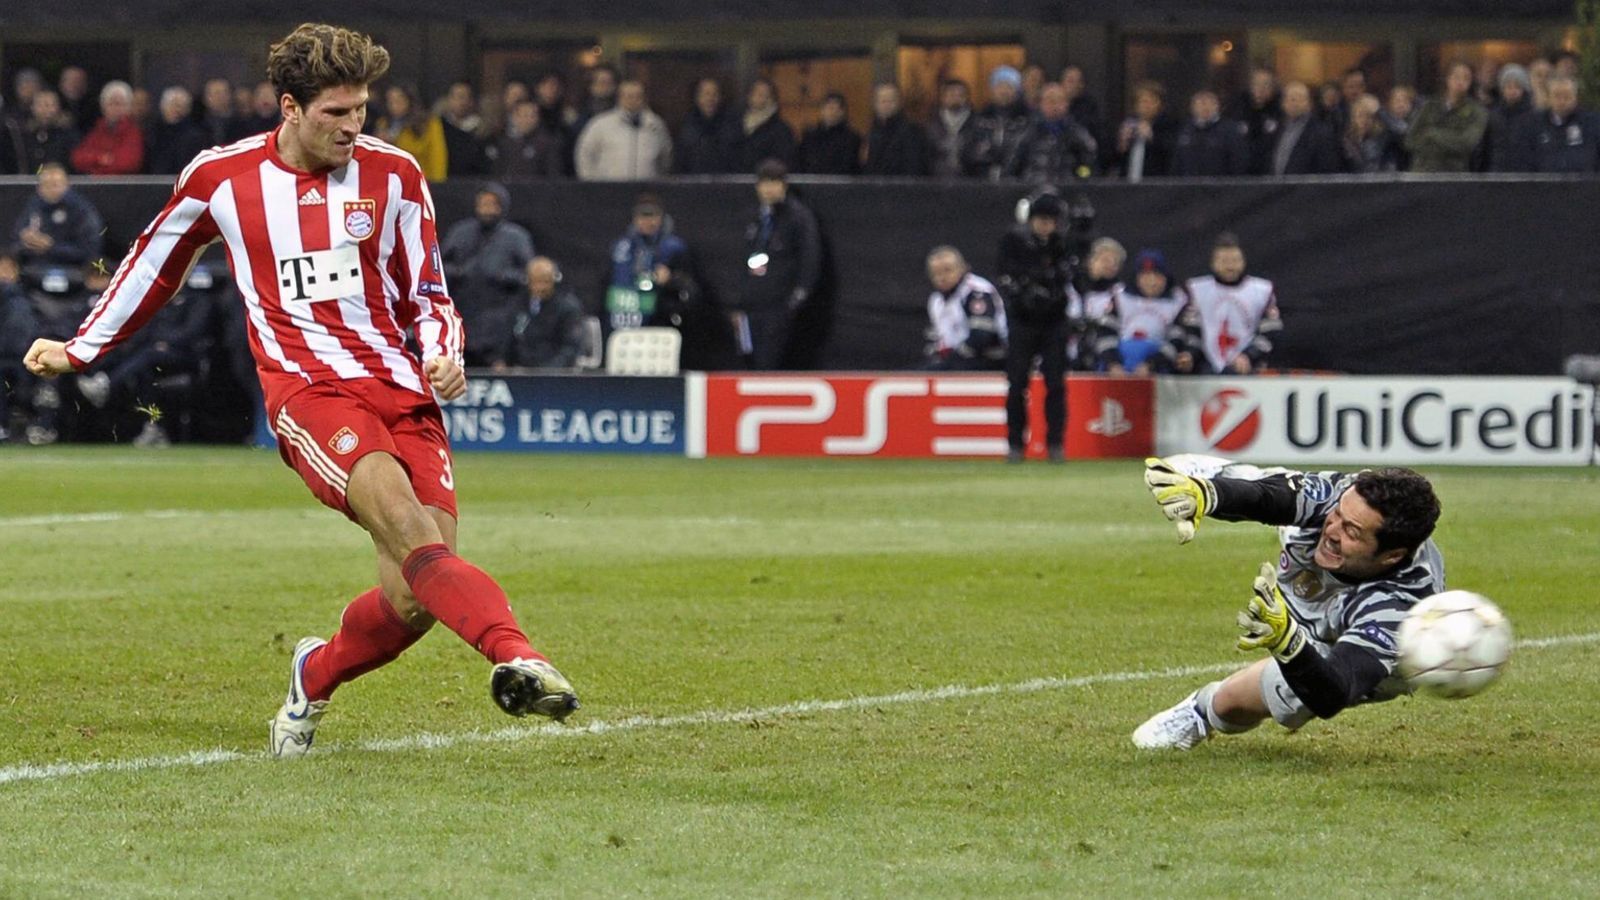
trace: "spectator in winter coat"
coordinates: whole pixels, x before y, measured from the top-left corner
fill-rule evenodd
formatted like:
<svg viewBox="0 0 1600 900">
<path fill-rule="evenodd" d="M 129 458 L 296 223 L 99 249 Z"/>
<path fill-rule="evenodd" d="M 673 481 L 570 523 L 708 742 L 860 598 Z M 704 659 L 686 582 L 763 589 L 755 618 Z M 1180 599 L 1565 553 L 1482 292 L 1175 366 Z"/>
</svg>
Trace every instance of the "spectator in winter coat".
<svg viewBox="0 0 1600 900">
<path fill-rule="evenodd" d="M 967 168 L 968 148 L 973 140 L 976 129 L 975 115 L 970 102 L 970 90 L 965 82 L 955 79 L 945 80 L 941 88 L 939 107 L 928 127 L 929 140 L 932 147 L 932 174 L 942 177 L 958 177 L 970 174 Z"/>
<path fill-rule="evenodd" d="M 9 232 L 6 253 L 26 268 L 41 266 L 83 267 L 101 256 L 103 223 L 100 215 L 90 201 L 71 189 L 66 170 L 57 163 L 47 163 L 39 170 L 36 191 L 27 201 Z"/>
<path fill-rule="evenodd" d="M 534 254 L 533 241 L 526 230 L 505 218 L 510 206 L 509 194 L 503 186 L 491 182 L 481 186 L 475 198 L 473 217 L 454 224 L 446 233 L 441 245 L 441 254 L 454 301 L 464 319 L 468 365 L 481 364 L 507 326 L 518 296 L 524 284 L 525 268 Z"/>
<path fill-rule="evenodd" d="M 1484 142 L 1488 149 L 1487 169 L 1491 171 L 1512 171 L 1518 163 L 1512 149 L 1520 117 L 1533 110 L 1531 81 L 1525 68 L 1515 64 L 1508 64 L 1500 71 L 1497 81 L 1499 88 L 1499 99 L 1489 111 L 1489 119 Z"/>
<path fill-rule="evenodd" d="M 967 148 L 966 168 L 976 176 L 996 180 L 1006 175 L 1006 165 L 1032 123 L 1031 113 L 1022 99 L 1020 74 L 1010 66 L 999 66 L 990 75 L 990 103 L 976 116 L 973 139 Z"/>
<path fill-rule="evenodd" d="M 1378 116 L 1381 105 L 1376 97 L 1370 94 L 1358 99 L 1350 108 L 1351 120 L 1343 136 L 1342 147 L 1346 171 L 1357 174 L 1369 174 L 1398 171 L 1402 150 L 1397 139 L 1385 129 Z"/>
<path fill-rule="evenodd" d="M 1068 115 L 1066 93 L 1058 83 L 1049 83 L 1041 90 L 1039 116 L 1019 142 L 1007 167 L 1008 174 L 1035 183 L 1054 184 L 1091 176 L 1094 172 L 1099 150 L 1094 138 Z"/>
<path fill-rule="evenodd" d="M 581 135 L 582 131 L 593 118 L 616 107 L 620 85 L 620 75 L 615 67 L 606 63 L 600 63 L 589 70 L 586 95 L 581 101 L 575 118 L 570 127 L 574 136 Z"/>
<path fill-rule="evenodd" d="M 794 135 L 779 113 L 778 94 L 772 82 L 760 77 L 750 87 L 738 137 L 738 154 L 739 172 L 752 172 L 766 159 L 776 159 L 783 163 L 786 169 L 796 164 L 796 144 Z"/>
<path fill-rule="evenodd" d="M 132 89 L 126 82 L 113 81 L 106 84 L 100 95 L 102 117 L 72 152 L 72 166 L 81 173 L 95 175 L 126 175 L 140 173 L 144 162 L 144 140 L 139 128 L 132 118 Z"/>
<path fill-rule="evenodd" d="M 652 194 L 643 194 L 636 199 L 631 226 L 611 247 L 612 272 L 606 295 L 605 312 L 602 325 L 605 332 L 659 324 L 658 300 L 663 299 L 674 272 L 683 270 L 689 253 L 686 243 L 673 233 L 660 199 Z"/>
<path fill-rule="evenodd" d="M 1558 75 L 1551 78 L 1549 83 L 1550 109 L 1530 113 L 1518 121 L 1513 153 L 1518 170 L 1545 173 L 1571 174 L 1600 172 L 1600 116 L 1580 108 L 1578 104 L 1578 86 L 1574 79 Z"/>
<path fill-rule="evenodd" d="M 513 368 L 572 368 L 584 351 L 585 318 L 582 304 L 571 291 L 562 287 L 560 269 L 548 257 L 536 257 L 526 266 L 527 296 L 526 306 L 516 314 L 509 328 L 500 336 L 489 363 L 497 371 Z"/>
<path fill-rule="evenodd" d="M 447 177 L 480 176 L 489 172 L 489 160 L 480 136 L 483 130 L 483 117 L 479 114 L 471 85 L 463 80 L 451 84 L 442 105 L 440 120 L 447 150 Z"/>
<path fill-rule="evenodd" d="M 1444 95 L 1429 100 L 1422 106 L 1404 142 L 1411 155 L 1411 170 L 1419 172 L 1468 172 L 1473 153 L 1482 139 L 1487 126 L 1488 114 L 1472 95 L 1473 68 L 1465 62 L 1456 62 L 1449 67 Z"/>
<path fill-rule="evenodd" d="M 1173 152 L 1171 174 L 1180 177 L 1204 177 L 1239 176 L 1247 174 L 1250 162 L 1249 147 L 1244 129 L 1236 122 L 1220 117 L 1220 100 L 1214 91 L 1203 89 L 1195 93 L 1191 100 L 1191 117 L 1180 132 Z"/>
<path fill-rule="evenodd" d="M 497 178 L 507 181 L 517 181 L 565 175 L 565 147 L 556 135 L 540 127 L 540 107 L 531 100 L 522 100 L 511 108 L 506 128 L 490 148 L 492 160 L 491 168 Z"/>
<path fill-rule="evenodd" d="M 1092 135 L 1098 142 L 1103 140 L 1105 122 L 1098 103 L 1094 98 L 1086 93 L 1086 80 L 1082 67 L 1070 63 L 1063 69 L 1059 80 L 1068 97 L 1068 107 L 1069 115 Z"/>
<path fill-rule="evenodd" d="M 169 87 L 162 92 L 157 120 L 149 132 L 146 154 L 146 168 L 149 173 L 174 175 L 182 171 L 199 152 L 212 145 L 208 132 L 191 118 L 192 98 L 188 91 L 180 87 Z"/>
<path fill-rule="evenodd" d="M 440 120 L 426 111 L 414 87 L 391 84 L 385 92 L 386 115 L 378 119 L 374 132 L 381 139 L 412 154 L 428 181 L 443 181 L 448 175 L 448 150 Z"/>
<path fill-rule="evenodd" d="M 825 96 L 820 106 L 818 124 L 806 132 L 800 144 L 798 152 L 800 171 L 810 174 L 845 175 L 860 174 L 862 137 L 850 127 L 845 96 L 835 91 Z"/>
<path fill-rule="evenodd" d="M 1340 171 L 1343 165 L 1338 140 L 1326 123 L 1318 119 L 1313 110 L 1309 86 L 1302 82 L 1292 81 L 1285 85 L 1282 99 L 1284 119 L 1272 152 L 1270 175 L 1287 175 L 1328 174 Z"/>
<path fill-rule="evenodd" d="M 23 157 L 20 163 L 21 174 L 36 173 L 46 162 L 65 166 L 70 163 L 72 151 L 81 139 L 79 132 L 71 126 L 60 108 L 57 94 L 50 90 L 40 90 L 33 96 L 30 117 L 22 127 Z"/>
<path fill-rule="evenodd" d="M 206 146 L 222 146 L 247 135 L 238 133 L 239 126 L 234 109 L 233 89 L 226 78 L 214 78 L 205 81 L 200 99 L 202 107 L 197 123 L 206 135 Z"/>
<path fill-rule="evenodd" d="M 924 128 L 908 120 L 903 113 L 901 93 L 897 85 L 886 83 L 877 85 L 874 91 L 874 106 L 875 118 L 867 139 L 867 151 L 862 174 L 880 176 L 927 176 L 931 170 L 931 150 Z"/>
<path fill-rule="evenodd" d="M 577 176 L 583 180 L 649 180 L 670 173 L 672 164 L 672 137 L 664 121 L 647 107 L 644 87 L 639 81 L 627 80 L 618 87 L 618 106 L 592 118 L 579 136 L 575 154 Z"/>
<path fill-rule="evenodd" d="M 1164 175 L 1170 170 L 1172 149 L 1175 144 L 1179 125 L 1165 111 L 1165 90 L 1159 83 L 1144 81 L 1134 86 L 1134 114 L 1125 120 L 1118 130 L 1114 151 L 1114 163 L 1119 172 L 1130 181 L 1139 181 L 1145 177 Z"/>
<path fill-rule="evenodd" d="M 95 123 L 99 114 L 96 108 L 95 99 L 90 93 L 90 85 L 87 71 L 79 66 L 72 65 L 62 69 L 58 79 L 57 91 L 64 112 L 71 124 L 81 132 L 87 133 Z"/>
<path fill-rule="evenodd" d="M 1283 118 L 1279 90 L 1275 74 L 1270 69 L 1258 68 L 1251 72 L 1249 89 L 1236 100 L 1231 117 L 1245 125 L 1246 139 L 1250 149 L 1250 175 L 1263 175 L 1269 172 L 1277 133 Z"/>
<path fill-rule="evenodd" d="M 738 139 L 737 126 L 724 104 L 720 82 L 714 78 L 702 78 L 695 85 L 692 108 L 678 131 L 674 154 L 676 169 L 680 174 L 720 174 L 736 171 L 735 145 Z"/>
</svg>

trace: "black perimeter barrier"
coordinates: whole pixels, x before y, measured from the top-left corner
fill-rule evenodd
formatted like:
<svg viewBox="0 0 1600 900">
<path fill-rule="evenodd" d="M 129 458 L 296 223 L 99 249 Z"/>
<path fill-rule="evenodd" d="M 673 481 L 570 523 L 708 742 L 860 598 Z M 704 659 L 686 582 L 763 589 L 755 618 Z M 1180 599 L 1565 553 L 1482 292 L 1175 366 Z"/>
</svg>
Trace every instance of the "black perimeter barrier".
<svg viewBox="0 0 1600 900">
<path fill-rule="evenodd" d="M 1168 181 L 1138 184 L 1088 182 L 1068 187 L 1067 196 L 1084 195 L 1098 211 L 1095 234 L 1116 237 L 1131 254 L 1144 247 L 1162 248 L 1179 278 L 1205 273 L 1211 240 L 1223 229 L 1239 235 L 1253 273 L 1273 280 L 1286 326 L 1272 359 L 1274 367 L 1370 374 L 1556 374 L 1569 354 L 1600 352 L 1600 180 L 1496 177 L 1422 179 L 1405 175 L 1395 179 Z M 958 246 L 983 276 L 992 273 L 999 237 L 1015 220 L 1015 206 L 1030 191 L 1024 184 L 801 179 L 791 187 L 816 213 L 829 250 L 825 290 L 808 311 L 815 339 L 796 361 L 802 367 L 835 370 L 902 369 L 919 365 L 926 318 L 925 254 L 938 243 Z M 752 180 L 747 178 L 630 184 L 557 181 L 511 184 L 511 218 L 531 229 L 538 252 L 557 259 L 569 284 L 594 313 L 600 310 L 611 245 L 628 227 L 633 199 L 645 189 L 661 197 L 676 232 L 688 242 L 711 301 L 726 305 L 737 296 L 745 262 L 744 234 L 756 211 Z M 108 225 L 106 251 L 110 266 L 166 200 L 169 180 L 141 179 L 78 180 L 74 186 L 98 206 Z M 723 318 L 705 311 L 685 326 L 685 368 L 737 368 Z M 433 188 L 441 229 L 470 214 L 477 182 L 456 181 Z M 0 220 L 9 225 L 33 185 L 28 178 L 0 178 Z"/>
</svg>

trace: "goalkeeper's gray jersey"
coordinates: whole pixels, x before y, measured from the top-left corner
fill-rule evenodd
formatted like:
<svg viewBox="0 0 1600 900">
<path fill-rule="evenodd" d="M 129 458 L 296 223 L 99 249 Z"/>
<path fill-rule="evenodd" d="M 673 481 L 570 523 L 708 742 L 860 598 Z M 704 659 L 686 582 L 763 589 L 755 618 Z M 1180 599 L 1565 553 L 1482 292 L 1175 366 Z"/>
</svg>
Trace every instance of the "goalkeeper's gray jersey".
<svg viewBox="0 0 1600 900">
<path fill-rule="evenodd" d="M 1274 504 L 1293 502 L 1293 524 L 1278 527 L 1281 549 L 1278 565 L 1278 583 L 1294 615 L 1312 637 L 1324 644 L 1352 643 L 1376 655 L 1393 674 L 1396 660 L 1398 626 L 1412 605 L 1423 598 L 1445 590 L 1445 571 L 1441 554 L 1431 539 L 1423 543 L 1409 560 L 1396 569 L 1374 579 L 1358 582 L 1344 580 L 1316 566 L 1312 558 L 1325 519 L 1354 481 L 1355 475 L 1330 471 L 1302 472 L 1280 468 L 1264 469 L 1210 457 L 1187 456 L 1180 469 L 1197 476 L 1252 481 L 1269 488 Z M 1410 691 L 1399 676 L 1394 674 L 1374 691 L 1373 700 Z M 1230 517 L 1248 518 L 1247 510 L 1221 510 Z"/>
</svg>

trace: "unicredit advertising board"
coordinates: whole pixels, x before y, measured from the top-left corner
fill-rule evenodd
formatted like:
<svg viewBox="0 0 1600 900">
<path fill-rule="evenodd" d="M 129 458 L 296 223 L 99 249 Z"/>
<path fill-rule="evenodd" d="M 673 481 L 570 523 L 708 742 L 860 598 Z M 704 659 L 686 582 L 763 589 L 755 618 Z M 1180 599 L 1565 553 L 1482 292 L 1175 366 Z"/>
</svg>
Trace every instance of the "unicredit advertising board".
<svg viewBox="0 0 1600 900">
<path fill-rule="evenodd" d="M 997 375 L 887 373 L 797 374 L 689 375 L 686 383 L 690 456 L 885 457 L 1002 457 L 1007 451 L 1004 377 Z M 1068 379 L 1069 418 L 1065 444 L 1068 458 L 1137 457 L 1147 455 L 1152 448 L 1153 388 L 1150 379 L 1074 377 Z M 1029 454 L 1044 456 L 1042 380 L 1036 378 L 1030 392 L 1033 428 Z"/>
<path fill-rule="evenodd" d="M 1588 465 L 1594 451 L 1593 388 L 1564 378 L 1472 377 L 1406 378 L 1348 377 L 1259 377 L 1255 378 L 1162 378 L 1156 384 L 1156 452 L 1163 455 L 1187 452 L 1209 453 L 1245 461 L 1295 463 L 1543 465 Z"/>
</svg>

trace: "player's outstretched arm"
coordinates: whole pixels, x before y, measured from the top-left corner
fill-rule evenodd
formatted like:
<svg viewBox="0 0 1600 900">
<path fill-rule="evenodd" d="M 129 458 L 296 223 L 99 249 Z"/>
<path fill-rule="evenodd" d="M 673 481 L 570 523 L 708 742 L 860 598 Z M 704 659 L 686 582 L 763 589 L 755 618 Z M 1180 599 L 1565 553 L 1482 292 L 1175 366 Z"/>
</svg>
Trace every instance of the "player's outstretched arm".
<svg viewBox="0 0 1600 900">
<path fill-rule="evenodd" d="M 1163 459 L 1152 457 L 1145 460 L 1144 480 L 1164 515 L 1177 526 L 1179 543 L 1186 543 L 1193 539 L 1198 522 L 1217 504 L 1215 490 L 1208 479 L 1193 477 L 1182 472 Z"/>
<path fill-rule="evenodd" d="M 27 370 L 34 375 L 49 378 L 72 372 L 73 367 L 65 349 L 65 342 L 40 338 L 34 341 L 24 358 L 24 364 Z"/>
</svg>

